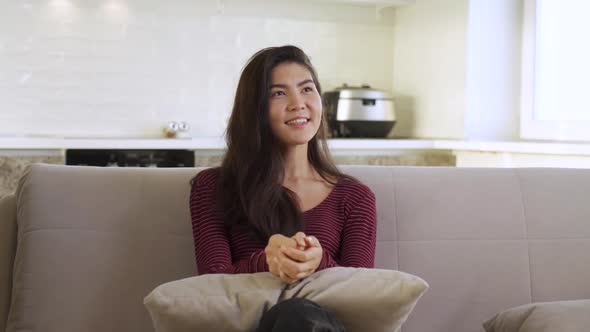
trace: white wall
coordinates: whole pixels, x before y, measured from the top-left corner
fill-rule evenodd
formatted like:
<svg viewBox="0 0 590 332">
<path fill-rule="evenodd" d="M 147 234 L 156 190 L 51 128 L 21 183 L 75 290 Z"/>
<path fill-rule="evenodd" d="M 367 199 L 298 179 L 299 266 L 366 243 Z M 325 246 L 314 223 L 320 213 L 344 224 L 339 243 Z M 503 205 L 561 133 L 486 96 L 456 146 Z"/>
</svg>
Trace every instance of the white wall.
<svg viewBox="0 0 590 332">
<path fill-rule="evenodd" d="M 344 83 L 352 84 L 368 83 L 375 87 L 392 91 L 393 27 L 389 10 L 376 16 L 375 8 L 315 3 L 227 0 L 223 1 L 189 0 L 162 1 L 152 0 L 26 0 L 0 2 L 0 136 L 21 135 L 46 135 L 88 137 L 159 137 L 161 125 L 170 120 L 186 120 L 192 125 L 192 136 L 217 136 L 222 134 L 231 105 L 240 70 L 249 56 L 262 47 L 295 44 L 305 49 L 316 66 L 325 90 Z"/>
<path fill-rule="evenodd" d="M 467 54 L 467 63 L 465 123 L 465 138 L 469 140 L 517 140 L 519 136 L 520 74 L 523 12 L 522 1 L 508 0 L 470 0 L 469 7 Z"/>
<path fill-rule="evenodd" d="M 466 67 L 467 17 L 468 0 L 419 0 L 413 5 L 397 9 L 395 14 L 394 29 L 394 72 L 393 76 L 394 92 L 398 100 L 397 107 L 400 119 L 397 135 L 429 138 L 462 139 L 464 135 L 464 119 L 466 84 Z"/>
<path fill-rule="evenodd" d="M 520 60 L 522 25 L 522 0 L 418 0 L 415 5 L 404 7 L 396 11 L 394 26 L 394 92 L 398 98 L 399 110 L 403 131 L 399 135 L 426 138 L 480 140 L 509 140 L 518 139 L 520 83 Z"/>
</svg>

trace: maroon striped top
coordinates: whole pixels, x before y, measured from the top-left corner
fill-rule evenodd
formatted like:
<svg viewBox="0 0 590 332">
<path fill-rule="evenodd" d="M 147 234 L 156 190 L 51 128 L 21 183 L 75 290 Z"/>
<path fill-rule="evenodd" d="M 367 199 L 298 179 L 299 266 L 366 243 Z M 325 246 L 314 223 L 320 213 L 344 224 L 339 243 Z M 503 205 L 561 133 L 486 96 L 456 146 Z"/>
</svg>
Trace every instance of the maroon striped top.
<svg viewBox="0 0 590 332">
<path fill-rule="evenodd" d="M 304 234 L 316 236 L 323 248 L 323 257 L 317 270 L 339 266 L 373 268 L 374 262 L 376 239 L 376 212 L 375 197 L 372 191 L 364 184 L 341 179 L 329 195 L 317 206 L 303 213 Z M 219 169 L 213 168 L 199 172 L 194 181 L 190 196 L 190 207 L 197 265 L 200 274 L 215 273 L 251 273 L 268 271 L 264 249 L 268 243 L 253 239 L 250 234 L 241 233 L 232 229 L 227 230 L 222 219 L 222 213 L 216 199 L 216 192 Z"/>
</svg>

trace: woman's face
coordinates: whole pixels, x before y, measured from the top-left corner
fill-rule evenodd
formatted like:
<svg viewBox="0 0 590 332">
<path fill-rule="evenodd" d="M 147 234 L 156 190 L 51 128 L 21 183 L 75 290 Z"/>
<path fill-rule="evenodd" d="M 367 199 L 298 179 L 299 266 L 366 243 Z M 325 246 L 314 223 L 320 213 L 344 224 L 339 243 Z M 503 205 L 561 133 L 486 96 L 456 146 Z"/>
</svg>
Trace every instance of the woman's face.
<svg viewBox="0 0 590 332">
<path fill-rule="evenodd" d="M 269 103 L 269 113 L 271 129 L 275 135 L 284 145 L 291 146 L 305 144 L 309 142 L 317 132 L 320 126 L 322 111 L 322 105 L 321 98 L 317 90 L 311 74 L 305 66 L 295 63 L 284 63 L 276 66 L 271 73 L 271 79 Z"/>
</svg>

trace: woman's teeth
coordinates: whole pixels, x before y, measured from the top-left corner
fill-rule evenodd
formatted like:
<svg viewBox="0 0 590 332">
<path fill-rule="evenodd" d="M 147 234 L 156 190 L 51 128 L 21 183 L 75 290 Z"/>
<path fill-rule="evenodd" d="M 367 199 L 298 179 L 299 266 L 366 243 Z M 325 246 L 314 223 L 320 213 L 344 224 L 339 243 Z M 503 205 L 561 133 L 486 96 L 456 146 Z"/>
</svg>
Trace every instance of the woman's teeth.
<svg viewBox="0 0 590 332">
<path fill-rule="evenodd" d="M 298 119 L 292 120 L 287 122 L 288 125 L 299 125 L 309 122 L 307 121 L 309 120 L 301 118 L 303 119 Z"/>
</svg>

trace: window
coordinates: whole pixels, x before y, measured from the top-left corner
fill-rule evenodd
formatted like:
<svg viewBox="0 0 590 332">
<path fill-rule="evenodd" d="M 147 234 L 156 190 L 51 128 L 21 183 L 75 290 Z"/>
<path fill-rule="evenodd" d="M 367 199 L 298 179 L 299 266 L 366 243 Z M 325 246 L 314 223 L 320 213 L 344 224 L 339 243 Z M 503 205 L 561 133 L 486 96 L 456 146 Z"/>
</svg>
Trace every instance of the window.
<svg viewBox="0 0 590 332">
<path fill-rule="evenodd" d="M 590 1 L 570 0 L 525 0 L 524 16 L 522 89 L 521 112 L 521 138 L 538 139 L 584 141 L 590 140 L 590 45 L 589 41 L 590 23 L 586 15 L 590 10 Z"/>
</svg>

